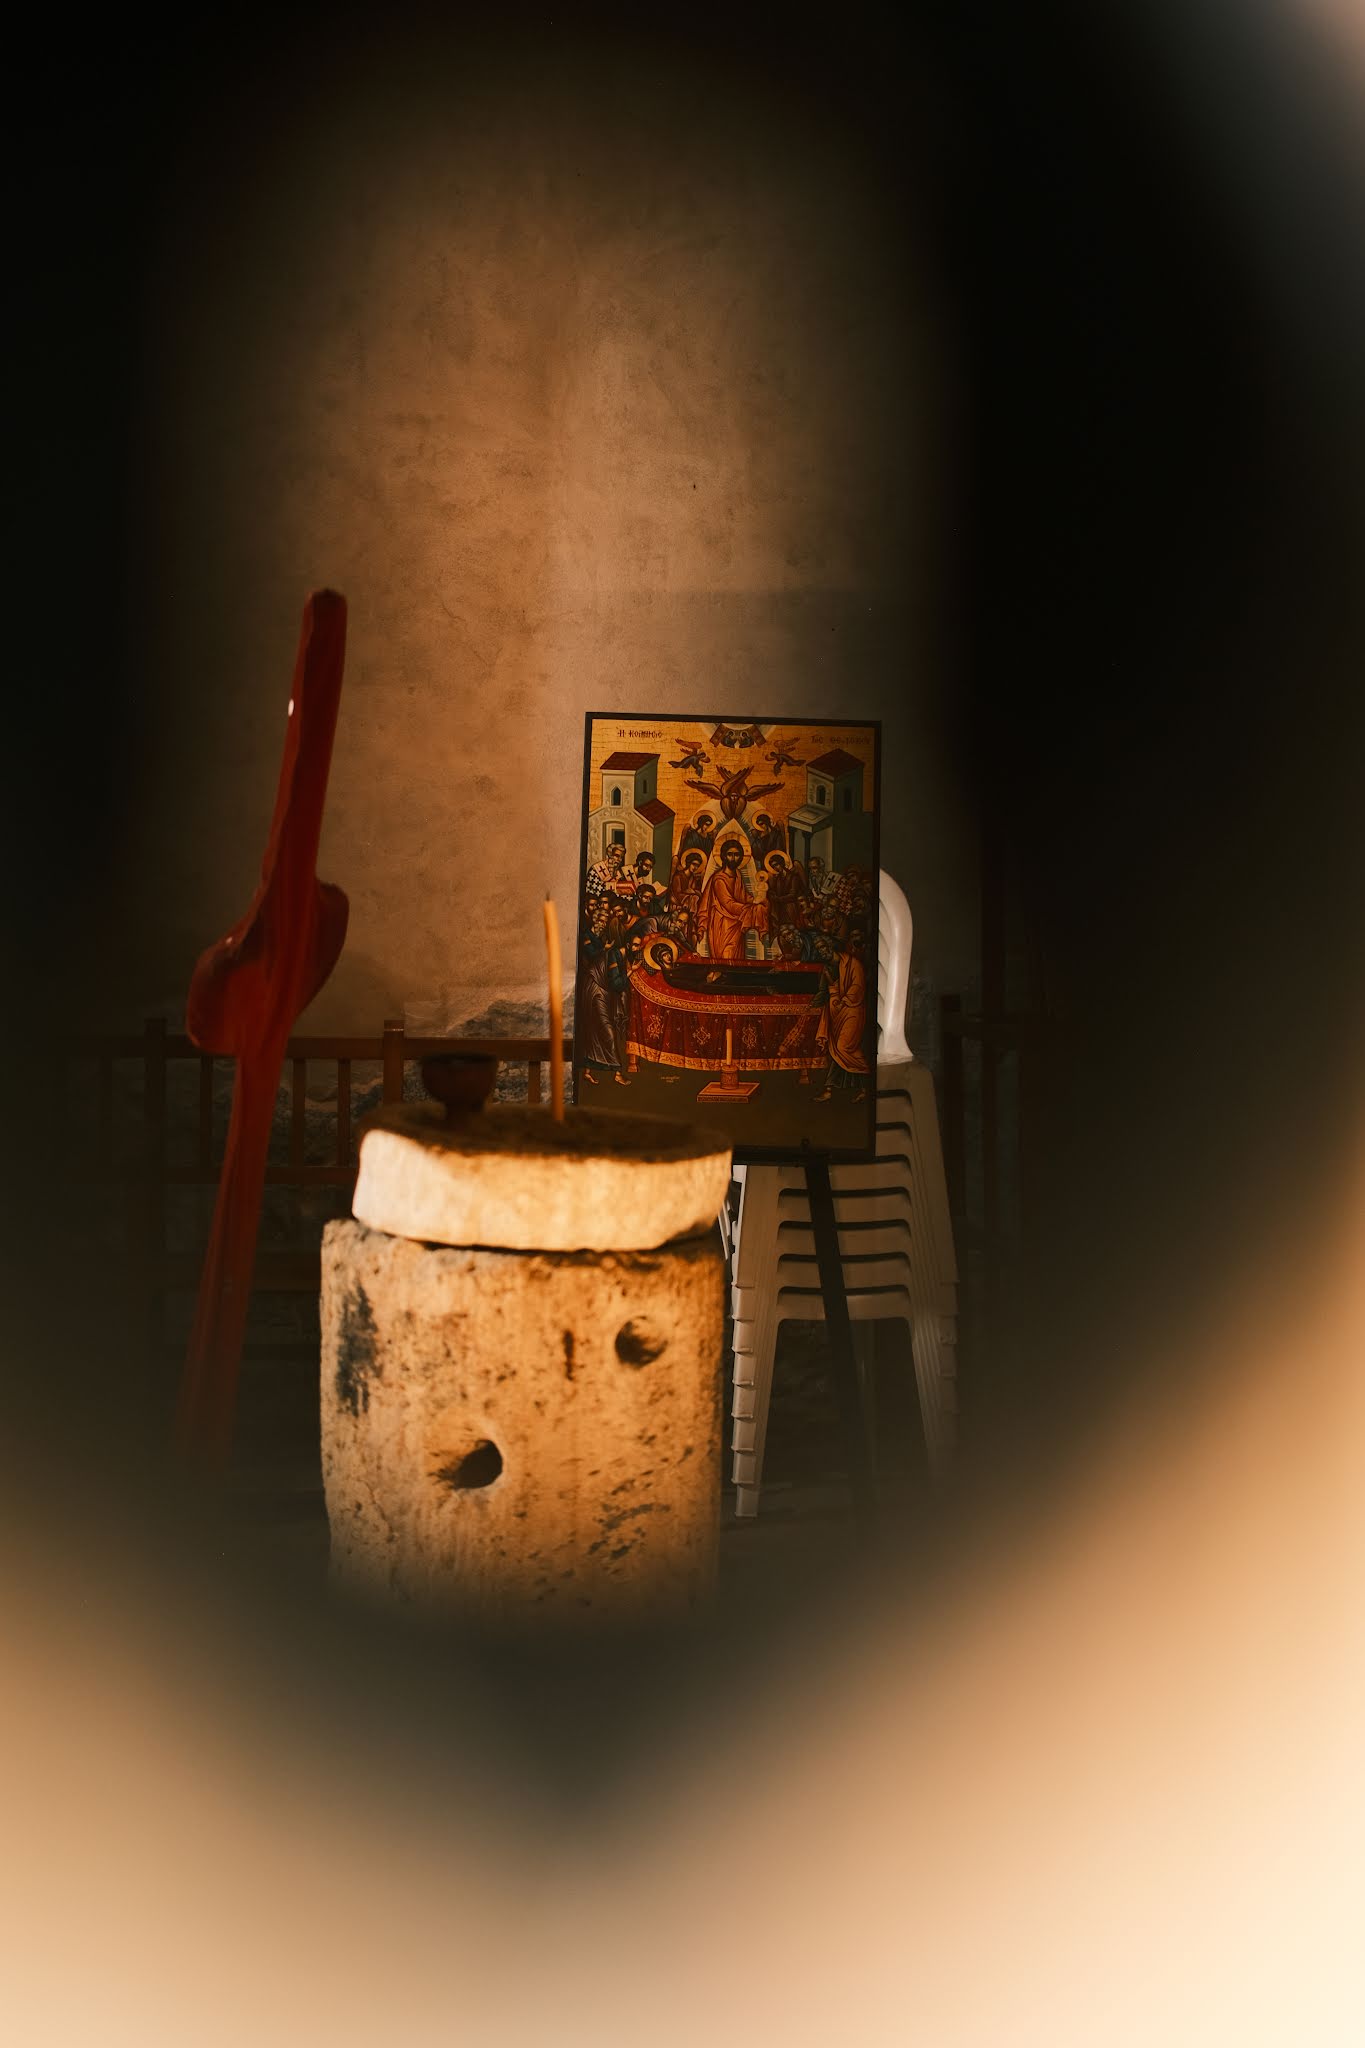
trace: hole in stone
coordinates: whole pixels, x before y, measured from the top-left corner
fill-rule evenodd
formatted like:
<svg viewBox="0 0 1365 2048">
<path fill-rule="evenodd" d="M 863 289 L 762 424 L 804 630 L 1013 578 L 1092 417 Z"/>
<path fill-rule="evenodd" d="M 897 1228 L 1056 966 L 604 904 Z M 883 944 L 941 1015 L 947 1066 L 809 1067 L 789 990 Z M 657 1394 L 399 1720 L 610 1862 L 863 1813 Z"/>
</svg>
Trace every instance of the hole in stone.
<svg viewBox="0 0 1365 2048">
<path fill-rule="evenodd" d="M 481 1440 L 462 1456 L 437 1471 L 436 1479 L 454 1491 L 481 1489 L 492 1484 L 500 1475 L 503 1469 L 503 1459 L 496 1445 L 490 1440 Z"/>
<path fill-rule="evenodd" d="M 640 1367 L 658 1358 L 667 1347 L 668 1338 L 646 1319 L 634 1318 L 623 1325 L 616 1337 L 615 1347 L 618 1356 L 625 1364 Z"/>
</svg>

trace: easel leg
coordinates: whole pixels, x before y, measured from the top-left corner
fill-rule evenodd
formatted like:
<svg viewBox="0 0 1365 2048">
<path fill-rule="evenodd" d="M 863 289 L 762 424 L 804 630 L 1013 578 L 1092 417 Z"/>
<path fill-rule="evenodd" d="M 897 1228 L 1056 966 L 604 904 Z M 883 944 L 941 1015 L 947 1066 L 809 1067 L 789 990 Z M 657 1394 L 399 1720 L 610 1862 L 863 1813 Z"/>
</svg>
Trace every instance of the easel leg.
<svg viewBox="0 0 1365 2048">
<path fill-rule="evenodd" d="M 806 1184 L 831 1357 L 834 1389 L 839 1409 L 856 1526 L 865 1539 L 876 1534 L 876 1498 L 866 1422 L 855 1356 L 828 1164 L 824 1159 L 811 1159 L 805 1164 Z"/>
</svg>

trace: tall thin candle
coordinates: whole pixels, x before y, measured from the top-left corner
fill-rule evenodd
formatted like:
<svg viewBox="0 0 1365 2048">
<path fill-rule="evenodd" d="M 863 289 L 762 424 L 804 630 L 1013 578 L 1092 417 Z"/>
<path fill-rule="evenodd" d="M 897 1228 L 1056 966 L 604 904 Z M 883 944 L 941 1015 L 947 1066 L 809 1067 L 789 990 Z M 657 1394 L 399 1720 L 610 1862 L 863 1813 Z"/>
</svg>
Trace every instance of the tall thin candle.
<svg viewBox="0 0 1365 2048">
<path fill-rule="evenodd" d="M 544 908 L 549 994 L 549 1020 L 552 1111 L 557 1121 L 564 1118 L 564 1088 L 562 970 L 560 936 L 556 908 L 547 892 Z"/>
</svg>

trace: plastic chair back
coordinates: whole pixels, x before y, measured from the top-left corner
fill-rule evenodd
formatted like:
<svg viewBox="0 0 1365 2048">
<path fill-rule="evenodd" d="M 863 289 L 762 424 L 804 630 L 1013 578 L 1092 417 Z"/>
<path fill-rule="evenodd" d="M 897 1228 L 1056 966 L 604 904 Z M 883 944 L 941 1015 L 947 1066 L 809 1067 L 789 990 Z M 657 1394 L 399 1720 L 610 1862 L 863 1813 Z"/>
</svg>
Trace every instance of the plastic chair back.
<svg viewBox="0 0 1365 2048">
<path fill-rule="evenodd" d="M 911 910 L 903 890 L 884 869 L 879 872 L 878 940 L 878 988 L 879 1066 L 914 1060 L 904 1034 L 909 1010 L 913 923 Z"/>
</svg>

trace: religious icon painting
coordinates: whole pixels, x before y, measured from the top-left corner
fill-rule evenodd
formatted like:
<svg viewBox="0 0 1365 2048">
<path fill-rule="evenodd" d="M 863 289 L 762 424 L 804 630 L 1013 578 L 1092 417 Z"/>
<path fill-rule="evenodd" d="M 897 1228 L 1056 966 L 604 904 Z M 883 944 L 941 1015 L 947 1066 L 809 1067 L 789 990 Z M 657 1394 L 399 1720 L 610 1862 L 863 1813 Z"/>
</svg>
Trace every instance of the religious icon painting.
<svg viewBox="0 0 1365 2048">
<path fill-rule="evenodd" d="M 574 1047 L 577 1102 L 720 1124 L 741 1160 L 870 1157 L 874 1149 L 879 840 L 879 727 L 873 722 L 591 715 L 586 722 Z"/>
</svg>

